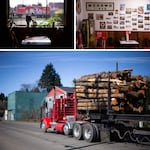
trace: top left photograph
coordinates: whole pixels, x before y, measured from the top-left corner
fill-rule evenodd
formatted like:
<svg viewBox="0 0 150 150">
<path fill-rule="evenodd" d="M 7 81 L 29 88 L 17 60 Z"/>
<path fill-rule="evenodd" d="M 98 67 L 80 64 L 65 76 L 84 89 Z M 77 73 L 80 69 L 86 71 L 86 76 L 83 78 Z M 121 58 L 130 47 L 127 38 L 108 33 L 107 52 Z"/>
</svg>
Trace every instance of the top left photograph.
<svg viewBox="0 0 150 150">
<path fill-rule="evenodd" d="M 0 49 L 44 49 L 74 49 L 74 0 L 1 0 L 0 3 Z"/>
</svg>

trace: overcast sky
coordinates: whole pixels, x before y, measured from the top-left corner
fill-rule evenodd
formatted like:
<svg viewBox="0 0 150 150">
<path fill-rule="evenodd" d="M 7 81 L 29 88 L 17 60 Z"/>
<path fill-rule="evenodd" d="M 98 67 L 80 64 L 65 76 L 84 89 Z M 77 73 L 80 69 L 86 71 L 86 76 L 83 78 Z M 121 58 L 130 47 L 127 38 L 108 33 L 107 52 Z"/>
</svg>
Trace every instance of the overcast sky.
<svg viewBox="0 0 150 150">
<path fill-rule="evenodd" d="M 18 4 L 31 4 L 29 5 L 33 4 L 42 3 L 43 6 L 46 6 L 46 1 L 51 2 L 64 2 L 64 0 L 10 0 L 10 6 L 13 7 L 14 7 Z"/>
<path fill-rule="evenodd" d="M 25 52 L 14 52 L 7 51 L 9 52 L 0 52 L 0 93 L 4 93 L 6 95 L 13 92 L 21 89 L 21 84 L 32 84 L 39 80 L 42 74 L 43 70 L 47 64 L 52 63 L 56 71 L 60 76 L 63 86 L 68 86 L 73 87 L 73 81 L 75 78 L 77 79 L 83 75 L 98 73 L 104 71 L 108 72 L 109 71 L 115 71 L 116 67 L 116 62 L 120 63 L 119 64 L 119 70 L 122 70 L 126 68 L 133 69 L 133 74 L 136 75 L 150 76 L 150 52 L 142 51 L 144 52 L 135 52 L 137 51 L 126 52 L 122 51 L 118 52 L 112 52 L 108 51 L 104 52 L 98 51 L 92 52 L 88 52 L 80 51 L 82 52 L 72 51 L 66 52 L 57 51 L 43 52 L 45 51 Z"/>
</svg>

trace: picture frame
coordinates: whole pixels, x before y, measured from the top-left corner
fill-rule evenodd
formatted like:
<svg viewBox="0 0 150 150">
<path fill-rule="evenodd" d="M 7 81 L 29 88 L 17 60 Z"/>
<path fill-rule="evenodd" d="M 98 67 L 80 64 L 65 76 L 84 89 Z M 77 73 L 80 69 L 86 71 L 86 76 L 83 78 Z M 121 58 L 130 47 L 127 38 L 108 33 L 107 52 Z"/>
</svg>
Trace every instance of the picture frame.
<svg viewBox="0 0 150 150">
<path fill-rule="evenodd" d="M 150 11 L 150 4 L 147 4 L 147 10 Z"/>
<path fill-rule="evenodd" d="M 86 11 L 114 11 L 114 2 L 86 2 Z"/>
</svg>

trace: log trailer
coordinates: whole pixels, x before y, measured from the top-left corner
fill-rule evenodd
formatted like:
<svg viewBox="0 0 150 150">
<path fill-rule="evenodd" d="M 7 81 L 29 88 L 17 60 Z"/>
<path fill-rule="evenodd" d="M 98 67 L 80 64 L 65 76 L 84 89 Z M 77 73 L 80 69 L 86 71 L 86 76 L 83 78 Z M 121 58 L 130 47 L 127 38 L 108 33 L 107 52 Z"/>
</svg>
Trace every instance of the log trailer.
<svg viewBox="0 0 150 150">
<path fill-rule="evenodd" d="M 83 139 L 89 142 L 99 141 L 108 142 L 113 140 L 122 141 L 133 141 L 133 142 L 150 144 L 150 129 L 140 126 L 144 123 L 150 121 L 150 114 L 145 112 L 145 105 L 147 86 L 147 82 L 145 78 L 141 76 L 132 76 L 131 74 L 132 70 L 127 70 L 111 72 L 103 72 L 101 73 L 83 76 L 79 79 L 74 81 L 75 86 L 74 93 L 70 95 L 65 98 L 61 97 L 59 98 L 54 95 L 54 98 L 51 102 L 50 106 L 45 102 L 42 106 L 42 112 L 40 128 L 45 132 L 50 131 L 63 133 L 65 135 L 71 135 L 75 138 L 79 140 Z"/>
</svg>

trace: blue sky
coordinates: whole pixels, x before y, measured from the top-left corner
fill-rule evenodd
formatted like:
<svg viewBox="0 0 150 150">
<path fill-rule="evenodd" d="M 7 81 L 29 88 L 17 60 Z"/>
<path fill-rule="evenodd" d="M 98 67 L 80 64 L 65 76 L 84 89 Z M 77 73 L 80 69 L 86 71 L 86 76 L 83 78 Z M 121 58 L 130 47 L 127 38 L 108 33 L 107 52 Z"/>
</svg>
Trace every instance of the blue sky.
<svg viewBox="0 0 150 150">
<path fill-rule="evenodd" d="M 62 84 L 65 86 L 73 86 L 73 79 L 78 78 L 83 75 L 91 74 L 100 72 L 105 71 L 114 71 L 116 68 L 116 62 L 120 63 L 119 64 L 119 70 L 122 70 L 126 68 L 130 68 L 134 70 L 132 75 L 137 75 L 150 76 L 150 52 L 130 51 L 124 52 L 126 51 L 102 51 L 104 52 L 96 51 L 95 52 L 89 51 L 64 51 L 66 52 L 60 51 L 51 51 L 47 52 L 37 51 L 18 52 L 12 51 L 13 52 L 9 51 L 5 52 L 0 52 L 0 93 L 4 93 L 6 95 L 15 91 L 20 90 L 22 84 L 33 84 L 40 79 L 42 74 L 43 70 L 47 64 L 52 63 L 57 73 L 60 75 Z"/>
</svg>

